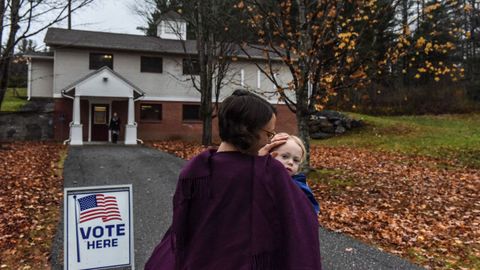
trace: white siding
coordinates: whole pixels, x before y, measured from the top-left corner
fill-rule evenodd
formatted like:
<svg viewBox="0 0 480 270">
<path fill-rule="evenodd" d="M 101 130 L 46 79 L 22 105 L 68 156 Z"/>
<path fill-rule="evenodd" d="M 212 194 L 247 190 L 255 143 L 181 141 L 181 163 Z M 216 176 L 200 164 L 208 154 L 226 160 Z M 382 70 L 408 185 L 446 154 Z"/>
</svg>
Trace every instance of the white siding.
<svg viewBox="0 0 480 270">
<path fill-rule="evenodd" d="M 161 21 L 157 26 L 157 36 L 163 39 L 182 40 L 186 40 L 186 23 L 183 21 L 168 20 L 166 21 Z"/>
<path fill-rule="evenodd" d="M 172 100 L 182 101 L 199 99 L 200 96 L 197 90 L 193 88 L 190 75 L 183 75 L 182 60 L 182 56 L 163 55 L 144 53 L 120 52 L 100 50 L 56 49 L 55 58 L 55 94 L 59 95 L 61 90 L 94 70 L 89 70 L 89 54 L 92 52 L 113 53 L 113 66 L 115 71 L 145 92 L 147 99 Z M 241 87 L 241 70 L 244 70 L 244 88 L 256 91 L 265 91 L 272 92 L 272 83 L 262 74 L 261 90 L 257 89 L 257 68 L 255 64 L 242 60 L 231 64 L 229 74 L 225 81 L 229 83 L 222 90 L 221 98 L 228 96 L 233 90 Z M 159 56 L 163 58 L 163 73 L 144 73 L 140 72 L 140 60 L 141 56 Z M 283 80 L 288 80 L 290 74 L 283 73 L 281 76 Z M 281 72 L 288 71 L 285 67 Z"/>
<path fill-rule="evenodd" d="M 31 75 L 30 79 L 29 84 L 31 88 L 31 97 L 53 97 L 53 60 L 43 59 L 31 59 Z"/>
</svg>

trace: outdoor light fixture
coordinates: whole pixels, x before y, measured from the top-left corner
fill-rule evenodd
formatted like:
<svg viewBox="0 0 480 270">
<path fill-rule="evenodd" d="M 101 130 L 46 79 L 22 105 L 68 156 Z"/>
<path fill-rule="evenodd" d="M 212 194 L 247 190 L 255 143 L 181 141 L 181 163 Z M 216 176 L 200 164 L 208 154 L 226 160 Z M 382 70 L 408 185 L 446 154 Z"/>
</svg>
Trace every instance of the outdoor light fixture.
<svg viewBox="0 0 480 270">
<path fill-rule="evenodd" d="M 108 81 L 108 77 L 103 77 L 103 81 L 106 82 Z"/>
</svg>

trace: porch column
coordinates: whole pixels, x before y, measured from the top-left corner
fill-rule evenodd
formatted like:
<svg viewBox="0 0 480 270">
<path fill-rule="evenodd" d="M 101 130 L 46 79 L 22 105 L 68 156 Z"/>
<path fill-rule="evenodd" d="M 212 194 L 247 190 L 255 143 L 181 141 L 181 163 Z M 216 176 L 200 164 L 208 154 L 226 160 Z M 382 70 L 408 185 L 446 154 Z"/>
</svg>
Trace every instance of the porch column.
<svg viewBox="0 0 480 270">
<path fill-rule="evenodd" d="M 73 123 L 71 123 L 70 128 L 70 140 L 71 138 L 70 144 L 73 145 L 82 145 L 83 143 L 83 133 L 82 135 L 83 128 L 81 123 L 80 122 L 80 96 L 76 96 L 74 97 L 73 110 Z"/>
<path fill-rule="evenodd" d="M 137 125 L 135 122 L 135 110 L 133 97 L 129 97 L 128 102 L 128 119 L 125 130 L 126 131 L 125 138 L 125 144 L 129 145 L 133 145 L 137 144 Z"/>
<path fill-rule="evenodd" d="M 133 125 L 134 123 L 134 104 L 133 97 L 130 97 L 128 101 L 128 125 Z"/>
<path fill-rule="evenodd" d="M 76 125 L 80 124 L 80 98 L 79 96 L 75 96 L 74 100 L 73 109 L 73 124 Z"/>
</svg>

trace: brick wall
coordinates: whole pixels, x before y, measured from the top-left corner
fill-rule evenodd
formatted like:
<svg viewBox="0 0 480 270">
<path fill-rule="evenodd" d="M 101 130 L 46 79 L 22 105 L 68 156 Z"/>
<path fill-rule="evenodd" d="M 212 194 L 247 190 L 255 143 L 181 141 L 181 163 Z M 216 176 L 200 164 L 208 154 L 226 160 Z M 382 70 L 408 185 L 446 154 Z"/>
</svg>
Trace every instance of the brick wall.
<svg viewBox="0 0 480 270">
<path fill-rule="evenodd" d="M 201 140 L 202 130 L 202 121 L 182 121 L 182 104 L 199 104 L 197 103 L 175 102 L 144 102 L 142 103 L 155 104 L 162 104 L 162 120 L 157 122 L 147 121 L 142 121 L 140 118 L 140 106 L 141 102 L 137 102 L 136 107 L 136 120 L 138 124 L 138 138 L 145 140 L 174 139 L 184 139 L 197 141 Z M 290 111 L 286 105 L 277 105 L 277 123 L 276 132 L 286 132 L 290 134 L 297 134 L 297 131 L 295 115 Z M 217 118 L 214 118 L 212 123 L 213 129 L 214 140 L 219 140 L 218 133 L 218 125 Z"/>
<path fill-rule="evenodd" d="M 135 104 L 135 120 L 138 125 L 137 135 L 139 139 L 146 140 L 179 139 L 183 139 L 195 141 L 200 141 L 202 133 L 202 122 L 189 120 L 185 121 L 182 120 L 183 104 L 197 104 L 199 103 L 177 102 L 137 101 Z M 55 99 L 54 130 L 56 140 L 64 140 L 68 138 L 69 134 L 69 129 L 68 125 L 72 120 L 72 111 L 73 101 L 70 99 Z M 275 105 L 278 110 L 276 132 L 286 132 L 292 134 L 296 134 L 297 132 L 295 116 L 286 105 Z M 147 121 L 140 119 L 140 104 L 162 104 L 162 119 L 158 121 L 147 120 Z M 128 114 L 128 101 L 113 101 L 111 110 L 118 113 L 123 126 L 119 140 L 124 140 L 124 126 L 127 122 Z M 88 124 L 89 110 L 88 101 L 81 99 L 81 122 L 83 125 L 83 137 L 86 142 L 88 139 Z M 214 118 L 212 123 L 213 129 L 214 140 L 219 142 L 218 131 L 218 125 L 217 118 Z"/>
</svg>

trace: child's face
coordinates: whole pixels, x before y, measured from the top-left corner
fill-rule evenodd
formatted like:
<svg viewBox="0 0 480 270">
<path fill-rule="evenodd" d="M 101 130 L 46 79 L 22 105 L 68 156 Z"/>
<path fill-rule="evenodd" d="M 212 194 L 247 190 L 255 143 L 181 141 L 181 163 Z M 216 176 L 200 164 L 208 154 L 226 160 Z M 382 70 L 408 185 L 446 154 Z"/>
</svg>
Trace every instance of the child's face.
<svg viewBox="0 0 480 270">
<path fill-rule="evenodd" d="M 287 170 L 290 176 L 294 175 L 298 172 L 301 162 L 303 153 L 301 147 L 293 140 L 289 139 L 285 144 L 281 145 L 272 153 L 276 153 L 275 159 L 279 160 L 283 164 Z"/>
</svg>

